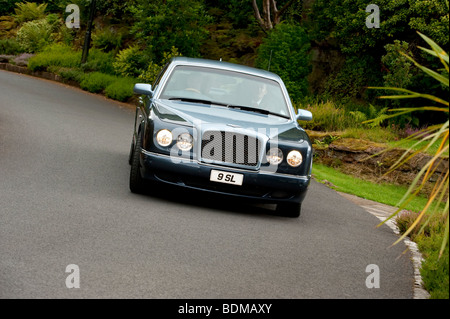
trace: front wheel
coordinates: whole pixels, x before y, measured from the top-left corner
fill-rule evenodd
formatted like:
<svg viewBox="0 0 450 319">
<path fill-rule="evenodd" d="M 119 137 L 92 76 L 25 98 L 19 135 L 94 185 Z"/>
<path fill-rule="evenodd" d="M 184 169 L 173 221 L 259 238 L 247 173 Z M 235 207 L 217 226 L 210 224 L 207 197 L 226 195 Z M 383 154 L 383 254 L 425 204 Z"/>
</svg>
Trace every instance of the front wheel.
<svg viewBox="0 0 450 319">
<path fill-rule="evenodd" d="M 144 181 L 141 175 L 140 168 L 141 167 L 140 162 L 140 157 L 142 145 L 142 138 L 141 133 L 139 133 L 133 153 L 131 157 L 131 166 L 129 184 L 130 190 L 134 193 L 142 193 L 144 190 Z"/>
<path fill-rule="evenodd" d="M 277 204 L 276 210 L 278 214 L 280 214 L 288 217 L 297 218 L 300 216 L 301 210 L 301 203 L 279 203 L 281 204 Z"/>
</svg>

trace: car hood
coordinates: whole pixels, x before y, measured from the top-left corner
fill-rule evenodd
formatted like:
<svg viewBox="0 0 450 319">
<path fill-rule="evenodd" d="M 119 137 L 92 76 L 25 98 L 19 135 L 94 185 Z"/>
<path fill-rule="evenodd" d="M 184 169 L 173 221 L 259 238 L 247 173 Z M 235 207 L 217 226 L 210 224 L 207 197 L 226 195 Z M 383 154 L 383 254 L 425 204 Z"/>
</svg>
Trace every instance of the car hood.
<svg viewBox="0 0 450 319">
<path fill-rule="evenodd" d="M 298 142 L 309 139 L 306 133 L 298 125 L 295 121 L 276 116 L 257 113 L 235 109 L 230 109 L 222 106 L 192 103 L 180 101 L 158 100 L 153 103 L 153 111 L 158 118 L 163 121 L 185 126 L 200 127 L 204 130 L 236 130 L 243 131 L 247 130 L 266 135 L 270 139 L 276 137 L 289 141 Z"/>
</svg>

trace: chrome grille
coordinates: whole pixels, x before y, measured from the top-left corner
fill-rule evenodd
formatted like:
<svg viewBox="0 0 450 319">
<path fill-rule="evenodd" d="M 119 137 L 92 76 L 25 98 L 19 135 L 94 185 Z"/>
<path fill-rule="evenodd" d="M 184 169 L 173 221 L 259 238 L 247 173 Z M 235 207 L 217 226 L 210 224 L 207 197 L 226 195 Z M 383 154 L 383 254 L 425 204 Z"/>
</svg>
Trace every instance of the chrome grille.
<svg viewBox="0 0 450 319">
<path fill-rule="evenodd" d="M 258 165 L 259 153 L 261 148 L 260 141 L 256 138 L 246 135 L 233 132 L 219 131 L 208 131 L 203 134 L 201 148 L 203 160 L 208 160 L 218 162 L 229 163 L 246 166 L 254 167 Z"/>
</svg>

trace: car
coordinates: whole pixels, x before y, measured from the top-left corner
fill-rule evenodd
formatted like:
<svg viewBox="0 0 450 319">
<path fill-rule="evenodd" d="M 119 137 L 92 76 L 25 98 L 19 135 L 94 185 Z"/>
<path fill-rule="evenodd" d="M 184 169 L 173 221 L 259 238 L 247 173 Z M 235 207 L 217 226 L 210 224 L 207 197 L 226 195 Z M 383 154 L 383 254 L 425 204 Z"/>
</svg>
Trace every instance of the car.
<svg viewBox="0 0 450 319">
<path fill-rule="evenodd" d="M 302 204 L 310 184 L 313 156 L 312 144 L 306 131 L 299 125 L 299 121 L 313 120 L 311 112 L 301 109 L 296 113 L 282 79 L 274 73 L 264 70 L 222 61 L 183 57 L 174 57 L 164 66 L 153 84 L 137 83 L 134 87 L 134 93 L 140 96 L 137 104 L 129 160 L 131 166 L 129 184 L 132 193 L 144 193 L 161 183 L 218 194 L 243 198 L 250 201 L 275 204 L 277 214 L 299 218 Z"/>
</svg>

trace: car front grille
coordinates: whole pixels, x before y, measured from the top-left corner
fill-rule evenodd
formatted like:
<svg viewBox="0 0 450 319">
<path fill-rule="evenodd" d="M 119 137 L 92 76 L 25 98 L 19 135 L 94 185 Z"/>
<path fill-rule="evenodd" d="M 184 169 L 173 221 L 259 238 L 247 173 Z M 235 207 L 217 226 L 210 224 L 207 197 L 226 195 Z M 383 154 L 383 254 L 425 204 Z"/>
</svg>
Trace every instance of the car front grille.
<svg viewBox="0 0 450 319">
<path fill-rule="evenodd" d="M 233 132 L 221 131 L 208 131 L 203 134 L 201 147 L 202 157 L 203 161 L 223 162 L 221 163 L 235 164 L 250 167 L 256 167 L 258 164 L 259 156 L 261 148 L 260 142 L 257 138 L 243 134 Z"/>
</svg>

